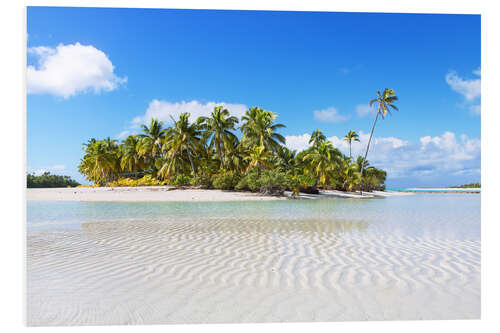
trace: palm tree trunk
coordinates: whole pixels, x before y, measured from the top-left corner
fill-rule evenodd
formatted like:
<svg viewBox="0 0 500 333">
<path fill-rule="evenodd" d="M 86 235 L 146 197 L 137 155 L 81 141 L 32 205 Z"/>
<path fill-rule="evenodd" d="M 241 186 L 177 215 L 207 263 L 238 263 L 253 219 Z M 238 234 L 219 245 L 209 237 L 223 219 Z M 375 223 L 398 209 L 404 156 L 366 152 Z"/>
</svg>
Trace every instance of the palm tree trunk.
<svg viewBox="0 0 500 333">
<path fill-rule="evenodd" d="M 352 143 L 350 139 L 349 143 L 350 151 L 350 156 L 349 154 L 350 158 L 352 158 L 351 147 L 352 149 Z"/>
<path fill-rule="evenodd" d="M 191 166 L 193 174 L 194 177 L 196 174 L 196 173 L 192 159 L 191 153 L 188 149 L 188 156 Z"/>
<path fill-rule="evenodd" d="M 315 182 L 313 186 L 313 189 L 316 190 L 317 190 L 317 188 L 319 181 L 321 177 L 321 172 L 319 172 L 317 177 L 316 178 Z"/>
<path fill-rule="evenodd" d="M 217 149 L 219 157 L 221 161 L 222 168 L 225 169 L 224 161 L 223 160 L 221 148 L 221 144 L 219 140 L 217 140 Z"/>
<path fill-rule="evenodd" d="M 369 139 L 363 161 L 362 161 L 360 177 L 361 177 L 360 184 L 361 188 L 360 189 L 361 196 L 362 195 L 363 187 L 363 175 L 364 167 L 367 156 L 369 149 L 372 137 L 377 120 L 380 113 L 380 106 L 374 122 L 374 123 L 372 127 Z"/>
</svg>

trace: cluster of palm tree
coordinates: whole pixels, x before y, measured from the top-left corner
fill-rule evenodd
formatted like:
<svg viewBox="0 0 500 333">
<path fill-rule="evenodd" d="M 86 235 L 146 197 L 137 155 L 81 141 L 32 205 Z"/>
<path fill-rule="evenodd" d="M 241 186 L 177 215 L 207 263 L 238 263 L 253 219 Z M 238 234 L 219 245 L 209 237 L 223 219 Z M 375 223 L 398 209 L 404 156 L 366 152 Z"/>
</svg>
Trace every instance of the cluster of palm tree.
<svg viewBox="0 0 500 333">
<path fill-rule="evenodd" d="M 227 171 L 241 179 L 253 171 L 259 176 L 264 169 L 283 174 L 290 182 L 291 186 L 316 189 L 320 187 L 344 190 L 362 190 L 383 189 L 386 176 L 385 171 L 370 167 L 366 157 L 373 132 L 373 126 L 365 156 L 353 160 L 351 148 L 352 142 L 359 141 L 359 134 L 350 130 L 344 138 L 349 144 L 349 156 L 345 155 L 332 145 L 319 129 L 312 132 L 308 148 L 298 153 L 285 147 L 285 138 L 277 132 L 286 126 L 276 122 L 277 114 L 258 107 L 252 107 L 239 119 L 222 106 L 216 106 L 209 117 L 200 117 L 191 122 L 189 113 L 181 113 L 177 119 L 172 119 L 172 125 L 168 126 L 154 118 L 148 126 L 142 124 L 142 133 L 129 136 L 120 143 L 109 138 L 102 140 L 91 139 L 84 146 L 84 155 L 78 169 L 88 180 L 100 185 L 105 185 L 120 178 L 137 178 L 147 175 L 166 182 L 172 181 L 181 176 L 195 184 L 197 179 L 206 179 Z M 396 98 L 393 91 L 386 89 L 375 101 L 379 106 L 377 117 L 388 112 L 387 106 L 395 107 L 392 103 Z M 237 129 L 242 133 L 237 136 Z"/>
</svg>

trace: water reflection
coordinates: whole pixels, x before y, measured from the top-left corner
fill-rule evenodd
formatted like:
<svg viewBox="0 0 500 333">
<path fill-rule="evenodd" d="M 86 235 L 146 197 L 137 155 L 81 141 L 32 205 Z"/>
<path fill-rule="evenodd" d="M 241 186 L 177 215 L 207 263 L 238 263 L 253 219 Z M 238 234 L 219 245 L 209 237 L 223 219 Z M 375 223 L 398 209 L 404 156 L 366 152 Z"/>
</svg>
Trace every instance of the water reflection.
<svg viewBox="0 0 500 333">
<path fill-rule="evenodd" d="M 171 239 L 183 239 L 187 237 L 202 238 L 225 237 L 232 237 L 245 238 L 245 236 L 297 238 L 313 240 L 317 238 L 364 232 L 368 229 L 369 224 L 365 221 L 359 220 L 342 220 L 308 219 L 296 220 L 243 218 L 239 219 L 229 218 L 210 218 L 212 219 L 185 220 L 181 219 L 121 221 L 115 222 L 88 222 L 82 223 L 81 228 L 84 234 L 89 237 L 100 237 L 105 234 L 114 233 L 129 237 L 142 237 L 159 236 Z"/>
<path fill-rule="evenodd" d="M 251 202 L 185 203 L 157 203 L 63 202 L 42 202 L 28 201 L 27 218 L 29 231 L 48 229 L 70 228 L 80 229 L 83 223 L 106 221 L 123 222 L 139 221 L 150 224 L 151 229 L 156 222 L 155 228 L 169 228 L 174 226 L 162 225 L 160 221 L 187 225 L 190 223 L 199 224 L 198 228 L 213 232 L 244 232 L 248 231 L 286 235 L 295 232 L 305 233 L 309 232 L 339 234 L 351 232 L 367 232 L 381 236 L 391 234 L 400 236 L 421 237 L 431 236 L 452 239 L 480 239 L 480 194 L 417 194 L 411 196 L 395 197 L 378 200 L 350 200 L 342 199 Z"/>
</svg>

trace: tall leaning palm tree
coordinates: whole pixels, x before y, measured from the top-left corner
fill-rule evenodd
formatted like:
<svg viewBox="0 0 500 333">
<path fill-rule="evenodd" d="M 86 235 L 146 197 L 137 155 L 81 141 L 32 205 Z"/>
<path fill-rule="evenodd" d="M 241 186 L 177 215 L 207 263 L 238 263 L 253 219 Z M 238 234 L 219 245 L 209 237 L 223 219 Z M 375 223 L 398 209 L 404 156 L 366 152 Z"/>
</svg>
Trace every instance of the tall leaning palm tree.
<svg viewBox="0 0 500 333">
<path fill-rule="evenodd" d="M 393 89 L 385 88 L 382 94 L 377 90 L 377 97 L 373 99 L 369 102 L 370 107 L 377 103 L 377 113 L 371 131 L 366 150 L 363 160 L 367 161 L 366 160 L 370 145 L 373 134 L 379 115 L 384 119 L 388 112 L 391 116 L 390 108 L 391 108 L 397 111 L 398 109 L 393 103 L 399 99 L 395 94 L 395 92 Z M 363 181 L 363 177 L 364 165 L 363 163 L 360 174 L 361 182 L 361 193 L 362 195 Z"/>
<path fill-rule="evenodd" d="M 353 141 L 357 142 L 361 141 L 359 139 L 359 135 L 354 131 L 353 130 L 349 130 L 349 132 L 344 136 L 343 140 L 348 142 L 349 144 L 349 157 L 352 158 L 352 143 Z"/>
<path fill-rule="evenodd" d="M 210 140 L 209 145 L 209 149 L 213 150 L 215 148 L 219 157 L 222 166 L 225 170 L 225 165 L 223 155 L 223 149 L 224 153 L 231 148 L 230 147 L 236 138 L 237 139 L 236 135 L 231 132 L 231 130 L 235 130 L 235 126 L 238 122 L 237 118 L 230 115 L 229 111 L 221 106 L 216 106 L 210 117 L 203 117 L 197 118 L 205 132 L 204 136 L 206 140 Z"/>
</svg>

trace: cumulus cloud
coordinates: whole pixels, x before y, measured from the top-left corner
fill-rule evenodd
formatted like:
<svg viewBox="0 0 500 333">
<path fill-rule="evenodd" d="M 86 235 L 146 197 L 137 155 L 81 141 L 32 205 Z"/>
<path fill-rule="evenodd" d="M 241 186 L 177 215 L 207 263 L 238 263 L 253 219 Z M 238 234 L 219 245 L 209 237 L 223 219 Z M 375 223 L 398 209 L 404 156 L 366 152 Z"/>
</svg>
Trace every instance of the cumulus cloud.
<svg viewBox="0 0 500 333">
<path fill-rule="evenodd" d="M 347 116 L 340 115 L 338 111 L 335 107 L 328 107 L 330 108 L 319 110 L 317 110 L 313 111 L 314 119 L 319 121 L 322 122 L 335 123 L 339 122 L 343 122 L 349 119 L 349 117 Z"/>
<path fill-rule="evenodd" d="M 460 94 L 464 97 L 466 103 L 469 104 L 469 109 L 472 114 L 480 115 L 481 105 L 479 104 L 472 104 L 478 99 L 480 99 L 481 95 L 481 72 L 480 68 L 473 71 L 474 76 L 475 75 L 480 77 L 476 78 L 470 79 L 465 79 L 459 76 L 455 71 L 451 71 L 446 75 L 445 79 L 448 84 L 452 89 Z"/>
<path fill-rule="evenodd" d="M 308 134 L 302 134 L 304 135 L 292 136 L 285 136 L 286 141 L 286 145 L 289 149 L 294 150 L 301 151 L 307 149 L 309 146 L 309 141 L 312 135 Z"/>
<path fill-rule="evenodd" d="M 195 100 L 191 101 L 172 102 L 161 100 L 153 99 L 149 104 L 144 114 L 133 118 L 128 127 L 114 137 L 120 140 L 139 131 L 140 125 L 144 124 L 148 125 L 153 118 L 168 124 L 172 124 L 172 118 L 177 119 L 181 113 L 190 113 L 190 120 L 192 121 L 201 116 L 209 116 L 216 106 L 222 106 L 230 111 L 231 115 L 241 118 L 249 107 L 243 104 L 237 104 L 222 102 L 212 102 L 202 103 Z"/>
<path fill-rule="evenodd" d="M 395 137 L 373 137 L 368 155 L 368 159 L 372 165 L 386 170 L 390 179 L 407 178 L 417 179 L 423 176 L 431 176 L 436 177 L 454 175 L 480 175 L 481 141 L 475 138 L 470 138 L 464 134 L 458 137 L 452 132 L 447 131 L 436 137 L 427 136 L 421 137 L 417 144 Z M 287 146 L 291 149 L 302 150 L 307 148 L 310 135 L 304 134 L 295 136 L 286 136 Z M 364 155 L 370 133 L 359 131 L 360 142 L 352 142 L 352 156 Z M 349 155 L 349 144 L 342 137 L 332 136 L 327 139 L 337 148 L 345 154 Z"/>
<path fill-rule="evenodd" d="M 190 113 L 190 119 L 193 120 L 201 116 L 209 116 L 216 106 L 222 106 L 230 111 L 231 115 L 235 116 L 239 118 L 243 115 L 248 108 L 246 105 L 240 104 L 234 104 L 223 102 L 213 102 L 201 103 L 195 100 L 187 102 L 184 101 L 180 102 L 171 102 L 154 99 L 150 103 L 144 115 L 136 117 L 132 120 L 132 127 L 137 127 L 142 124 L 147 124 L 154 118 L 167 123 L 171 123 L 171 117 L 177 119 L 181 113 L 185 112 Z"/>
<path fill-rule="evenodd" d="M 61 44 L 54 48 L 44 46 L 32 47 L 28 48 L 28 54 L 35 56 L 38 60 L 36 67 L 32 65 L 27 67 L 27 92 L 30 94 L 50 94 L 66 98 L 82 93 L 90 91 L 96 93 L 115 90 L 119 86 L 127 81 L 127 78 L 118 77 L 114 72 L 114 67 L 112 63 L 105 53 L 91 45 L 83 45 L 77 43 L 65 45 Z"/>
</svg>

